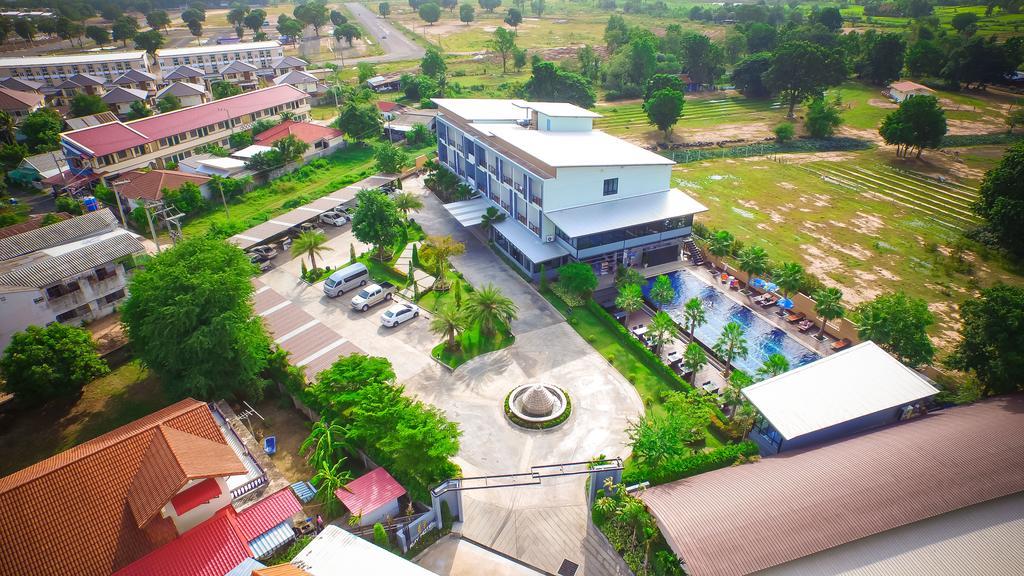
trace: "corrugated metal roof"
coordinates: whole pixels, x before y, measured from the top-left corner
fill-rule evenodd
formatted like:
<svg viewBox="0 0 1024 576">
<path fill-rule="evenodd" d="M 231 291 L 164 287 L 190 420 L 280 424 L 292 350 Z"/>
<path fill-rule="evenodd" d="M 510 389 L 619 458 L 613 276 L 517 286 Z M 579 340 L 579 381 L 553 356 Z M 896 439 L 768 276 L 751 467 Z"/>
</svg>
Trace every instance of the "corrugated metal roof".
<svg viewBox="0 0 1024 576">
<path fill-rule="evenodd" d="M 268 556 L 277 549 L 295 538 L 295 534 L 289 522 L 285 520 L 270 530 L 249 541 L 248 544 L 254 556 L 261 558 Z"/>
<path fill-rule="evenodd" d="M 84 246 L 57 256 L 35 259 L 31 262 L 0 274 L 0 285 L 9 286 L 18 286 L 42 288 L 67 278 L 74 276 L 129 255 L 144 252 L 144 247 L 133 234 L 125 230 L 121 230 Z"/>
<path fill-rule="evenodd" d="M 546 212 L 546 216 L 561 230 L 568 236 L 575 238 L 595 233 L 695 214 L 707 211 L 705 206 L 684 192 L 674 188 L 653 193 L 604 201 L 578 207 Z"/>
<path fill-rule="evenodd" d="M 435 574 L 354 535 L 336 526 L 329 525 L 290 562 L 314 576 L 337 576 L 341 574 L 377 574 L 391 576 L 436 576 Z"/>
<path fill-rule="evenodd" d="M 265 533 L 280 523 L 288 520 L 295 515 L 302 512 L 301 504 L 291 491 L 290 487 L 286 487 L 259 501 L 238 514 L 237 523 L 240 535 L 243 539 L 251 540 Z"/>
<path fill-rule="evenodd" d="M 252 558 L 247 558 L 242 561 L 230 571 L 223 576 L 252 576 L 254 571 L 265 568 L 265 565 L 258 561 Z"/>
<path fill-rule="evenodd" d="M 55 246 L 88 237 L 102 232 L 114 230 L 117 226 L 117 221 L 110 209 L 105 209 L 92 212 L 14 236 L 8 238 L 0 239 L 0 260 L 6 260 L 38 250 Z"/>
<path fill-rule="evenodd" d="M 406 490 L 382 467 L 378 467 L 336 490 L 335 494 L 348 510 L 355 514 L 365 515 L 373 512 L 405 494 Z"/>
<path fill-rule="evenodd" d="M 841 352 L 747 387 L 741 391 L 758 410 L 786 439 L 790 439 L 877 412 L 906 405 L 939 393 L 921 375 L 901 363 L 872 342 L 868 341 Z"/>
<path fill-rule="evenodd" d="M 1024 395 L 1015 395 L 946 410 L 821 447 L 764 458 L 758 462 L 717 470 L 645 490 L 641 496 L 655 517 L 664 536 L 692 576 L 725 576 L 751 573 L 968 506 L 1024 491 Z"/>
<path fill-rule="evenodd" d="M 932 576 L 940 574 L 969 574 L 975 576 L 1000 576 L 1024 574 L 1024 492 L 958 510 L 866 538 L 760 572 L 759 576 Z"/>
</svg>

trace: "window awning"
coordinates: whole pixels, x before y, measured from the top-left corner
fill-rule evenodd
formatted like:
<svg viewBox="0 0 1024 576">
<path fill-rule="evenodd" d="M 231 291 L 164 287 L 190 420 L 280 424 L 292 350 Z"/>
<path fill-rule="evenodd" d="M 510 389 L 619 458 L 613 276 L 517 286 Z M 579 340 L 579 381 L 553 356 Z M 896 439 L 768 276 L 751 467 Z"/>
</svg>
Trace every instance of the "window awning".
<svg viewBox="0 0 1024 576">
<path fill-rule="evenodd" d="M 537 264 L 566 255 L 569 252 L 556 242 L 544 242 L 514 220 L 507 219 L 501 222 L 494 224 L 494 228 L 533 262 Z"/>
<path fill-rule="evenodd" d="M 596 233 L 619 229 L 666 219 L 681 217 L 707 211 L 707 207 L 678 189 L 671 189 L 665 191 L 609 201 L 544 213 L 560 230 L 570 237 L 576 238 Z"/>
</svg>

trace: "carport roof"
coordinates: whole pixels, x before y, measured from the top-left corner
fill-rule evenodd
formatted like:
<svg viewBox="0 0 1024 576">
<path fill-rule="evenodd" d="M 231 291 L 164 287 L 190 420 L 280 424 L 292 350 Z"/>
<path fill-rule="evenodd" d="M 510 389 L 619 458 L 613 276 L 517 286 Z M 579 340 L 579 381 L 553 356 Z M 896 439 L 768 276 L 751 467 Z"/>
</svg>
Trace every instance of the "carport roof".
<svg viewBox="0 0 1024 576">
<path fill-rule="evenodd" d="M 471 226 L 481 223 L 481 218 L 488 208 L 494 205 L 486 198 L 478 198 L 476 199 L 460 201 L 444 204 L 443 207 L 463 226 Z"/>
<path fill-rule="evenodd" d="M 544 242 L 516 221 L 509 219 L 494 224 L 494 228 L 513 244 L 526 256 L 533 262 L 538 264 L 556 258 L 567 255 L 568 251 L 556 242 Z"/>
<path fill-rule="evenodd" d="M 678 189 L 669 190 L 548 212 L 545 215 L 561 230 L 570 237 L 576 238 L 600 232 L 609 231 L 671 218 L 675 218 L 707 211 L 707 207 Z"/>
</svg>

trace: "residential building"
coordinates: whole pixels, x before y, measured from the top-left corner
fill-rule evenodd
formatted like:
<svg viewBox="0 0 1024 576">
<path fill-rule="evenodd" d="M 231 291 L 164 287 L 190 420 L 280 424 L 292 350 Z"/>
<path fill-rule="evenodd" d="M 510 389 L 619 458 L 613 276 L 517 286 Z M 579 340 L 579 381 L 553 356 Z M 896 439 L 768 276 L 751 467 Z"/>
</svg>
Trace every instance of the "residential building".
<svg viewBox="0 0 1024 576">
<path fill-rule="evenodd" d="M 257 76 L 258 68 L 246 62 L 236 60 L 231 62 L 222 68 L 218 75 L 218 80 L 237 86 L 243 91 L 247 91 L 254 90 L 258 86 L 259 80 Z"/>
<path fill-rule="evenodd" d="M 923 95 L 934 95 L 935 91 L 923 85 L 909 81 L 900 81 L 889 84 L 888 88 L 888 96 L 896 102 L 901 102 L 912 96 Z"/>
<path fill-rule="evenodd" d="M 192 84 L 205 84 L 205 72 L 194 67 L 182 65 L 173 68 L 169 70 L 166 69 L 162 75 L 162 82 L 165 84 L 173 82 L 184 82 Z"/>
<path fill-rule="evenodd" d="M 389 138 L 393 141 L 399 141 L 405 139 L 406 135 L 418 125 L 423 125 L 432 133 L 436 131 L 436 123 L 437 111 L 429 109 L 404 109 L 399 113 L 386 120 L 384 128 L 385 136 Z"/>
<path fill-rule="evenodd" d="M 226 65 L 234 61 L 240 61 L 272 74 L 274 62 L 284 57 L 283 48 L 278 41 L 263 41 L 259 42 L 240 43 L 224 45 L 207 45 L 195 47 L 161 49 L 156 52 L 156 60 L 161 70 L 169 71 L 183 65 L 202 71 L 205 76 L 210 77 L 218 76 Z"/>
<path fill-rule="evenodd" d="M 447 206 L 464 225 L 477 225 L 484 210 L 493 205 L 509 217 L 491 228 L 494 241 L 524 272 L 537 276 L 543 263 L 549 271 L 570 260 L 590 263 L 601 273 L 612 273 L 617 266 L 655 265 L 679 259 L 680 246 L 691 233 L 694 215 L 707 210 L 702 204 L 671 186 L 672 160 L 592 128 L 592 123 L 597 114 L 568 103 L 536 103 L 517 100 L 437 99 L 438 160 L 484 198 Z"/>
<path fill-rule="evenodd" d="M 287 120 L 255 136 L 254 141 L 255 145 L 269 146 L 287 136 L 293 136 L 309 145 L 306 156 L 311 156 L 318 153 L 326 153 L 345 146 L 344 134 L 336 129 L 307 122 L 299 122 Z"/>
<path fill-rule="evenodd" d="M 64 118 L 64 124 L 68 130 L 77 130 L 88 127 L 107 123 L 116 122 L 118 119 L 114 112 L 106 111 L 95 114 L 73 118 Z"/>
<path fill-rule="evenodd" d="M 305 71 L 308 65 L 305 60 L 292 56 L 285 56 L 272 60 L 269 71 L 261 71 L 261 74 L 265 74 L 271 76 L 279 76 L 294 70 Z"/>
<path fill-rule="evenodd" d="M 210 180 L 208 176 L 187 173 L 174 170 L 156 170 L 142 171 L 130 171 L 120 175 L 116 188 L 118 195 L 125 199 L 129 209 L 133 209 L 146 202 L 159 202 L 163 200 L 165 190 L 177 190 L 187 183 L 196 184 L 205 199 L 209 200 L 213 197 L 207 185 Z"/>
<path fill-rule="evenodd" d="M 869 429 L 913 418 L 923 413 L 923 404 L 939 392 L 922 375 L 907 367 L 872 342 L 868 341 L 851 348 L 744 388 L 741 392 L 757 409 L 759 416 L 749 436 L 759 445 L 762 455 L 792 450 L 853 435 Z"/>
<path fill-rule="evenodd" d="M 290 520 L 302 507 L 287 488 L 239 511 L 233 503 L 267 481 L 265 475 L 217 409 L 192 399 L 186 399 L 15 473 L 0 480 L 0 542 L 6 552 L 0 560 L 0 574 L 74 574 L 78 576 L 97 576 L 145 574 L 149 576 L 221 576 L 245 558 L 264 553 L 284 527 L 291 536 Z M 257 473 L 262 484 L 249 479 Z"/>
<path fill-rule="evenodd" d="M 56 152 L 47 152 L 24 158 L 18 167 L 8 173 L 8 178 L 22 186 L 42 187 L 39 183 L 43 179 L 60 174 L 64 165 L 62 156 Z"/>
<path fill-rule="evenodd" d="M 273 84 L 276 85 L 286 84 L 291 85 L 311 95 L 320 95 L 326 92 L 327 86 L 319 81 L 316 77 L 304 71 L 298 70 L 295 70 L 285 73 L 273 79 Z"/>
<path fill-rule="evenodd" d="M 104 82 L 111 81 L 130 70 L 151 71 L 146 52 L 142 51 L 114 52 L 98 51 L 94 53 L 68 54 L 49 56 L 21 56 L 0 58 L 0 77 L 10 77 L 22 80 L 38 82 L 54 88 L 72 76 L 84 74 L 102 78 Z"/>
<path fill-rule="evenodd" d="M 144 253 L 144 248 L 136 235 L 120 227 L 112 212 L 107 208 L 6 238 L 0 239 L 0 350 L 7 346 L 13 334 L 31 325 L 45 326 L 56 321 L 77 325 L 84 321 L 106 316 L 126 297 L 127 274 L 125 265 L 135 255 Z"/>
<path fill-rule="evenodd" d="M 182 107 L 187 107 L 196 106 L 210 101 L 210 97 L 204 84 L 196 84 L 185 82 L 173 82 L 162 89 L 157 93 L 155 98 L 157 102 L 169 95 L 177 97 L 181 103 Z"/>
<path fill-rule="evenodd" d="M 376 105 L 382 117 L 385 121 L 389 121 L 407 109 L 406 107 L 396 102 L 388 101 L 376 101 Z"/>
<path fill-rule="evenodd" d="M 106 93 L 105 82 L 102 77 L 85 74 L 76 74 L 65 80 L 52 89 L 44 88 L 44 91 L 49 92 L 52 105 L 59 107 L 69 107 L 74 97 L 80 94 L 85 94 L 97 96 L 102 96 Z"/>
<path fill-rule="evenodd" d="M 129 117 L 133 112 L 131 106 L 137 102 L 148 107 L 149 103 L 149 94 L 144 90 L 125 88 L 119 86 L 115 86 L 101 97 L 102 101 L 116 114 L 122 118 Z"/>
<path fill-rule="evenodd" d="M 178 163 L 178 169 L 183 172 L 191 174 L 237 178 L 254 173 L 245 169 L 246 162 L 240 159 L 227 157 L 219 157 L 208 153 L 204 153 L 184 158 Z"/>
<path fill-rule="evenodd" d="M 141 90 L 146 92 L 151 97 L 156 94 L 158 85 L 156 76 L 148 72 L 132 69 L 113 80 L 109 83 L 111 87 L 116 86 L 129 89 Z"/>
<path fill-rule="evenodd" d="M 8 113 L 13 119 L 16 124 L 20 124 L 22 120 L 30 114 L 44 105 L 44 96 L 37 92 L 26 92 L 0 87 L 0 110 Z"/>
<path fill-rule="evenodd" d="M 277 86 L 234 96 L 195 106 L 128 122 L 117 122 L 63 133 L 61 137 L 63 153 L 74 173 L 80 176 L 91 176 L 106 179 L 128 171 L 149 167 L 163 169 L 170 162 L 177 162 L 192 155 L 196 148 L 212 143 L 227 147 L 230 134 L 235 131 L 248 129 L 257 119 L 275 119 L 288 110 L 298 118 L 305 118 L 309 110 L 308 95 L 290 86 Z"/>
<path fill-rule="evenodd" d="M 5 77 L 0 78 L 0 86 L 10 89 L 25 92 L 39 92 L 40 94 L 44 85 L 43 83 L 21 78 Z"/>
<path fill-rule="evenodd" d="M 336 496 L 350 513 L 359 517 L 359 526 L 371 526 L 388 518 L 396 518 L 401 515 L 400 499 L 406 494 L 406 490 L 382 467 L 378 467 L 350 482 L 335 491 Z"/>
<path fill-rule="evenodd" d="M 291 560 L 290 570 L 275 570 L 276 567 L 260 569 L 253 572 L 253 576 L 342 576 L 362 574 L 378 574 L 390 576 L 436 576 L 435 574 L 399 556 L 369 542 L 334 525 L 329 525 Z"/>
<path fill-rule="evenodd" d="M 1006 540 L 989 541 L 980 535 L 1007 534 L 1024 520 L 1020 498 L 1024 488 L 1024 395 L 1013 395 L 933 412 L 914 421 L 893 425 L 825 445 L 760 459 L 756 462 L 720 469 L 650 488 L 639 493 L 687 573 L 696 576 L 728 576 L 753 573 L 835 575 L 842 574 L 928 576 L 938 573 L 1015 574 L 1024 563 L 1024 547 L 1020 530 Z"/>
<path fill-rule="evenodd" d="M 52 214 L 62 220 L 72 218 L 71 214 L 64 212 L 55 212 L 43 214 L 30 214 L 25 221 L 0 228 L 0 239 L 6 238 L 37 229 L 43 226 L 44 220 Z"/>
</svg>

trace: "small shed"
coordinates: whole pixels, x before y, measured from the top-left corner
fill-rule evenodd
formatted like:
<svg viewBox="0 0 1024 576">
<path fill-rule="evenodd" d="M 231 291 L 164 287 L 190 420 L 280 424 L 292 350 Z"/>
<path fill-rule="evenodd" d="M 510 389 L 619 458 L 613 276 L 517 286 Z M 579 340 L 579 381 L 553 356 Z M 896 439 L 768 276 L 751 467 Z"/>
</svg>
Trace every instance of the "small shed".
<svg viewBox="0 0 1024 576">
<path fill-rule="evenodd" d="M 913 82 L 905 81 L 891 83 L 888 88 L 889 97 L 896 102 L 901 102 L 912 96 L 925 95 L 934 95 L 935 91 L 923 85 Z"/>
<path fill-rule="evenodd" d="M 406 490 L 383 468 L 379 467 L 350 482 L 334 492 L 337 497 L 352 514 L 360 516 L 359 526 L 368 526 L 383 521 L 386 517 L 396 518 L 400 513 L 399 499 L 406 494 Z"/>
<path fill-rule="evenodd" d="M 396 91 L 401 89 L 401 74 L 389 74 L 387 75 L 381 75 L 370 78 L 365 82 L 369 88 L 378 93 Z"/>
</svg>

